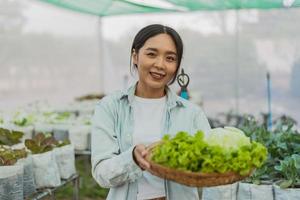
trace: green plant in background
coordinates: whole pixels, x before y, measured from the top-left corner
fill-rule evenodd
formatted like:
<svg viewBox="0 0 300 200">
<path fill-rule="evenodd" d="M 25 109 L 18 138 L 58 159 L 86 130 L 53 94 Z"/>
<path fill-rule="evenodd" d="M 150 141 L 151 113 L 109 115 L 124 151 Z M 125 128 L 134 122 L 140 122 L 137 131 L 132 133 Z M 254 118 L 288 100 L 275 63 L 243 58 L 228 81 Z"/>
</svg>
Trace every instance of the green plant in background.
<svg viewBox="0 0 300 200">
<path fill-rule="evenodd" d="M 7 145 L 9 146 L 20 143 L 21 141 L 22 136 L 23 138 L 24 133 L 19 131 L 11 131 L 7 129 L 1 128 L 0 129 L 0 145 Z"/>
<path fill-rule="evenodd" d="M 13 117 L 12 121 L 15 125 L 23 127 L 25 126 L 32 125 L 35 121 L 35 116 L 31 114 L 25 114 L 20 112 L 16 112 L 14 116 Z"/>
<path fill-rule="evenodd" d="M 33 154 L 37 154 L 44 153 L 50 151 L 55 147 L 59 144 L 58 143 L 53 136 L 46 136 L 42 133 L 39 133 L 32 138 L 34 139 L 26 139 L 25 141 L 25 145 Z"/>
<path fill-rule="evenodd" d="M 281 179 L 279 182 L 279 186 L 283 188 L 299 186 L 300 181 L 300 155 L 299 157 L 300 151 L 300 136 L 299 132 L 295 129 L 295 121 L 291 118 L 283 116 L 277 121 L 276 126 L 274 130 L 274 139 L 277 142 L 273 142 L 270 147 L 272 152 L 273 159 L 275 164 L 274 170 L 275 169 L 277 173 L 276 175 Z"/>
<path fill-rule="evenodd" d="M 26 126 L 28 124 L 28 120 L 25 118 L 21 118 L 23 119 L 17 119 L 13 121 L 14 124 L 20 126 Z"/>
<path fill-rule="evenodd" d="M 256 120 L 254 118 L 250 118 L 244 121 L 245 122 L 239 126 L 244 131 L 246 135 L 250 137 L 252 141 L 257 141 L 263 144 L 267 147 L 269 154 L 267 160 L 261 168 L 256 170 L 254 174 L 247 181 L 259 184 L 262 181 L 266 180 L 272 182 L 279 182 L 280 187 L 284 188 L 289 187 L 295 187 L 299 183 L 300 171 L 297 167 L 298 167 L 298 156 L 294 156 L 300 154 L 300 135 L 296 128 L 296 122 L 291 117 L 282 116 L 274 121 L 274 128 L 272 131 L 268 131 L 266 127 L 265 120 L 260 123 Z"/>
<path fill-rule="evenodd" d="M 87 119 L 87 120 L 84 121 L 84 125 L 91 125 L 91 121 Z"/>
<path fill-rule="evenodd" d="M 272 136 L 272 132 L 268 131 L 266 125 L 263 123 L 259 123 L 253 116 L 247 115 L 247 119 L 246 117 L 242 122 L 244 123 L 239 124 L 239 128 L 249 137 L 250 137 L 251 141 L 256 141 L 262 144 L 267 147 L 268 151 L 268 155 L 266 160 L 263 165 L 259 168 L 255 170 L 251 177 L 247 178 L 245 182 L 251 182 L 256 184 L 260 184 L 262 180 L 263 181 L 269 181 L 273 180 L 276 176 L 273 169 L 269 166 L 275 165 L 275 164 L 272 159 L 272 155 L 271 155 L 269 146 L 272 141 L 270 139 Z"/>
<path fill-rule="evenodd" d="M 71 117 L 71 113 L 69 112 L 59 112 L 61 113 L 57 113 L 56 117 L 54 118 L 59 121 L 63 121 Z"/>
<path fill-rule="evenodd" d="M 61 123 L 67 120 L 71 117 L 73 113 L 69 112 L 44 112 L 43 115 L 45 119 L 45 122 L 52 124 L 59 123 Z"/>
<path fill-rule="evenodd" d="M 13 165 L 18 161 L 16 160 L 27 157 L 27 153 L 25 149 L 14 150 L 10 148 L 6 147 L 0 146 L 0 166 L 4 166 Z"/>
<path fill-rule="evenodd" d="M 58 141 L 58 145 L 57 143 L 56 147 L 61 147 L 71 144 L 70 140 L 68 139 L 63 140 L 65 141 Z"/>
<path fill-rule="evenodd" d="M 229 112 L 223 112 L 219 114 L 217 118 L 208 118 L 210 124 L 212 128 L 222 127 L 227 126 L 231 126 L 235 127 L 240 128 L 242 124 L 246 123 L 244 122 L 251 118 L 254 118 L 254 116 L 249 114 L 237 114 L 232 110 L 227 111 Z"/>
<path fill-rule="evenodd" d="M 295 187 L 297 184 L 299 187 L 300 181 L 300 155 L 296 154 L 294 154 L 289 157 L 287 157 L 283 160 L 280 161 L 280 165 L 276 165 L 275 168 L 282 176 L 284 179 L 280 181 L 279 182 L 279 186 L 282 188 Z"/>
</svg>

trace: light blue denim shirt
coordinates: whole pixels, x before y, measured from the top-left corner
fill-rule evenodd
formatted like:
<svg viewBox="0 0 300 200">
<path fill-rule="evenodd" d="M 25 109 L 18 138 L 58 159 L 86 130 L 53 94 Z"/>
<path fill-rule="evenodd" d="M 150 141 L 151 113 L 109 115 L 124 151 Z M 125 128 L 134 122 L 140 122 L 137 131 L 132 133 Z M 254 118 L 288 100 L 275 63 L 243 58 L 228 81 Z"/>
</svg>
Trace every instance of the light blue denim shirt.
<svg viewBox="0 0 300 200">
<path fill-rule="evenodd" d="M 142 171 L 136 164 L 133 159 L 132 155 L 133 147 L 132 136 L 134 125 L 132 104 L 136 88 L 136 84 L 127 90 L 122 92 L 117 92 L 111 95 L 104 97 L 96 106 L 92 122 L 91 150 L 92 174 L 94 178 L 101 187 L 110 188 L 107 200 L 136 200 L 138 190 L 137 181 L 142 175 Z M 178 96 L 168 88 L 166 88 L 167 104 L 164 129 L 161 135 L 166 134 L 174 135 L 179 131 L 186 131 L 193 134 L 198 130 L 203 130 L 206 134 L 209 130 L 210 126 L 206 117 L 201 108 Z M 196 188 L 185 186 L 172 181 L 165 180 L 165 190 L 168 200 L 198 200 L 198 193 Z"/>
</svg>

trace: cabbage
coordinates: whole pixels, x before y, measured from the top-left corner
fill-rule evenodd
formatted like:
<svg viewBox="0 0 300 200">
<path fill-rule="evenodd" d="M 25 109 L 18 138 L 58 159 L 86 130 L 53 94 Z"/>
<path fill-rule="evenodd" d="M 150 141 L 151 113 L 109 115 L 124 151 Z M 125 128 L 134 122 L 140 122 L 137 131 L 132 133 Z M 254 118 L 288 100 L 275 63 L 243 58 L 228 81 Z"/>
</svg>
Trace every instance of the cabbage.
<svg viewBox="0 0 300 200">
<path fill-rule="evenodd" d="M 205 140 L 208 144 L 222 147 L 225 150 L 236 150 L 242 146 L 249 145 L 251 145 L 250 138 L 247 137 L 241 130 L 234 127 L 227 127 L 223 128 L 217 128 L 211 129 L 211 130 Z"/>
</svg>

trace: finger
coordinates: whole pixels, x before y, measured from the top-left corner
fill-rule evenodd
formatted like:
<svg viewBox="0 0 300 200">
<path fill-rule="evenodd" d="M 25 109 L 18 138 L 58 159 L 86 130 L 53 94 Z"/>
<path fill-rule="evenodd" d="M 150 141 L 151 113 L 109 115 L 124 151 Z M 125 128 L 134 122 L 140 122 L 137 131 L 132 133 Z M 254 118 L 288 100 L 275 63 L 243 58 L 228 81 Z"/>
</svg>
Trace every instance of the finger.
<svg viewBox="0 0 300 200">
<path fill-rule="evenodd" d="M 134 149 L 134 154 L 136 158 L 142 156 L 142 152 L 143 150 L 140 145 L 137 145 Z"/>
<path fill-rule="evenodd" d="M 136 155 L 136 159 L 138 163 L 138 165 L 145 169 L 145 168 L 149 168 L 150 164 L 146 161 L 148 160 L 145 160 L 141 154 L 137 153 Z"/>
<path fill-rule="evenodd" d="M 150 164 L 149 163 L 144 157 L 147 155 L 148 151 L 145 146 L 146 145 L 141 144 L 139 145 L 137 145 L 135 150 L 136 152 L 135 151 L 135 156 L 139 166 L 143 169 L 148 169 L 150 168 Z"/>
<path fill-rule="evenodd" d="M 144 158 L 148 153 L 148 150 L 146 149 L 142 151 L 141 154 Z"/>
<path fill-rule="evenodd" d="M 150 169 L 150 167 L 142 164 L 139 165 L 139 166 L 142 170 L 146 170 Z"/>
<path fill-rule="evenodd" d="M 142 152 L 146 150 L 146 147 L 142 144 L 138 145 L 137 146 L 137 150 L 140 152 Z"/>
<path fill-rule="evenodd" d="M 149 169 L 150 167 L 149 161 L 148 163 L 145 159 L 141 158 L 139 161 L 139 163 L 142 167 L 144 169 Z"/>
</svg>

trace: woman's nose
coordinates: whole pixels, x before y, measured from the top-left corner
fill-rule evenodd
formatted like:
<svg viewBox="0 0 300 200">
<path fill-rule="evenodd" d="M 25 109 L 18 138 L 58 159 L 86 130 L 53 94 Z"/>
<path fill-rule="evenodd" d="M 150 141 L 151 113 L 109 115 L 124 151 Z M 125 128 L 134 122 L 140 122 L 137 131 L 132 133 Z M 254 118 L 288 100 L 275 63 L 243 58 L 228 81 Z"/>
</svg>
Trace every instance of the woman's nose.
<svg viewBox="0 0 300 200">
<path fill-rule="evenodd" d="M 157 57 L 157 59 L 155 61 L 155 67 L 160 68 L 158 69 L 163 69 L 165 67 L 164 64 L 164 58 L 162 57 Z"/>
</svg>

